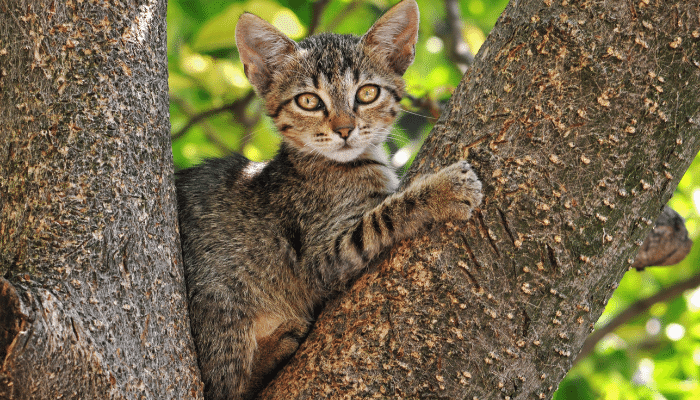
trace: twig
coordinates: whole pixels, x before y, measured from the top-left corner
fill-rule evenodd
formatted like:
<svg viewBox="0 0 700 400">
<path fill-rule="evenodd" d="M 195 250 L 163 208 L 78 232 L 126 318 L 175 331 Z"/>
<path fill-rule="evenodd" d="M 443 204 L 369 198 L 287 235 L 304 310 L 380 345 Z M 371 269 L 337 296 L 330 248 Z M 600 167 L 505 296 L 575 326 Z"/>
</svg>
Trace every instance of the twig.
<svg viewBox="0 0 700 400">
<path fill-rule="evenodd" d="M 356 8 L 361 4 L 358 0 L 354 0 L 348 4 L 342 11 L 335 16 L 331 22 L 326 25 L 333 27 L 340 25 L 341 21 L 347 18 L 347 14 L 351 13 Z"/>
<path fill-rule="evenodd" d="M 457 0 L 445 0 L 445 4 L 449 34 L 452 43 L 451 50 L 451 57 L 457 65 L 461 72 L 465 73 L 467 69 L 474 61 L 474 57 L 468 45 L 463 38 L 463 26 L 459 4 Z"/>
<path fill-rule="evenodd" d="M 635 317 L 643 313 L 656 303 L 669 300 L 678 296 L 687 290 L 700 286 L 700 273 L 687 279 L 662 290 L 650 297 L 637 301 L 619 314 L 604 326 L 601 327 L 588 336 L 579 354 L 574 361 L 573 366 L 587 357 L 593 350 L 596 344 L 608 334 Z"/>
<path fill-rule="evenodd" d="M 410 100 L 412 106 L 420 110 L 428 112 L 431 116 L 430 118 L 437 120 L 443 112 L 443 107 L 438 102 L 431 98 L 426 95 L 422 97 L 416 97 L 406 93 L 405 98 Z"/>
<path fill-rule="evenodd" d="M 219 149 L 225 154 L 230 154 L 231 152 L 225 144 L 216 135 L 214 130 L 207 121 L 202 121 L 202 127 L 206 137 Z M 194 111 L 183 99 L 171 96 L 171 101 L 179 107 L 183 113 L 189 117 L 196 115 Z"/>
<path fill-rule="evenodd" d="M 315 34 L 319 26 L 324 10 L 330 1 L 331 0 L 318 0 L 313 4 L 312 9 L 312 18 L 309 27 L 307 35 L 308 36 Z"/>
<path fill-rule="evenodd" d="M 205 111 L 198 114 L 192 115 L 189 121 L 182 128 L 172 135 L 172 141 L 176 140 L 185 134 L 188 130 L 201 121 L 208 118 L 223 112 L 231 112 L 239 115 L 243 115 L 242 109 L 243 111 L 256 95 L 251 89 L 244 97 L 223 106 Z M 180 106 L 184 106 L 184 103 L 180 102 Z"/>
</svg>

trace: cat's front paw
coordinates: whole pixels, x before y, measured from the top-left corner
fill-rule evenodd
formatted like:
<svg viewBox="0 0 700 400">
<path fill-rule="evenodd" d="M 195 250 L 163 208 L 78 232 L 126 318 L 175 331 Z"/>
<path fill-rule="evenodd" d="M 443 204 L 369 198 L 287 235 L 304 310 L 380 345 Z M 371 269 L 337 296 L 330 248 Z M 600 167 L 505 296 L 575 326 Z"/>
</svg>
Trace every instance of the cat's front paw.
<svg viewBox="0 0 700 400">
<path fill-rule="evenodd" d="M 435 187 L 439 192 L 444 192 L 438 194 L 439 198 L 438 202 L 441 208 L 436 213 L 440 215 L 439 219 L 466 219 L 470 217 L 473 209 L 481 204 L 483 197 L 482 190 L 482 184 L 468 162 L 462 160 L 451 165 L 439 171 L 433 176 Z"/>
<path fill-rule="evenodd" d="M 455 193 L 459 201 L 471 208 L 475 208 L 481 203 L 483 196 L 481 192 L 482 184 L 472 169 L 470 164 L 466 161 L 462 160 L 451 165 L 438 172 L 443 173 L 451 177 Z"/>
</svg>

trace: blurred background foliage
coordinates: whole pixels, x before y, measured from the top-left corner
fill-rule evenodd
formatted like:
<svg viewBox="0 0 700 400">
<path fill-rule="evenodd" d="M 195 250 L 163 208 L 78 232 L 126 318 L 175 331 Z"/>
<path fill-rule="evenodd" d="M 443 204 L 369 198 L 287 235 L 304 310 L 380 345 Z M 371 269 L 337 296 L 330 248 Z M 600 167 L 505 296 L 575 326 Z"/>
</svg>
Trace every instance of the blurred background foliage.
<svg viewBox="0 0 700 400">
<path fill-rule="evenodd" d="M 324 32 L 363 34 L 380 15 L 397 1 L 377 0 L 253 0 L 231 1 L 193 0 L 168 0 L 168 48 L 173 150 L 176 170 L 192 166 L 204 159 L 238 152 L 253 160 L 271 159 L 279 144 L 280 139 L 245 76 L 235 47 L 234 32 L 236 22 L 241 12 L 250 11 L 269 21 L 293 39 L 300 40 L 310 33 Z M 615 317 L 642 299 L 655 295 L 660 299 L 597 342 L 588 356 L 577 361 L 555 395 L 555 399 L 700 399 L 700 288 L 691 288 L 674 297 L 667 296 L 668 288 L 700 276 L 700 246 L 695 246 L 689 256 L 679 265 L 627 272 L 595 329 L 601 329 Z M 392 155 L 392 161 L 399 169 L 408 165 L 458 83 L 470 57 L 461 41 L 475 54 L 506 5 L 507 0 L 417 0 L 421 11 L 420 35 L 414 64 L 405 75 L 409 96 L 402 102 L 405 111 L 397 124 L 387 149 Z M 691 238 L 696 242 L 700 233 L 700 159 L 696 159 L 681 181 L 670 205 L 684 217 Z"/>
</svg>

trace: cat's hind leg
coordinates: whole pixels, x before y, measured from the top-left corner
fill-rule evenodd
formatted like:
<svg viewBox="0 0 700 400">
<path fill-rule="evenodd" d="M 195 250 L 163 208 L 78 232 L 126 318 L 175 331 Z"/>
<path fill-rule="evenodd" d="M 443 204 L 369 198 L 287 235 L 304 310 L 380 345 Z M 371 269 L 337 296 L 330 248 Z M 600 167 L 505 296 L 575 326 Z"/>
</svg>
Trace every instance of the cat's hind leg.
<svg viewBox="0 0 700 400">
<path fill-rule="evenodd" d="M 248 391 L 252 394 L 256 393 L 272 378 L 274 374 L 297 350 L 301 342 L 307 335 L 310 325 L 308 321 L 293 319 L 289 319 L 280 323 L 271 333 L 260 331 L 256 338 L 257 346 L 254 356 L 252 373 Z M 274 316 L 265 318 L 276 323 L 277 319 Z M 257 322 L 262 318 L 258 317 Z"/>
<path fill-rule="evenodd" d="M 256 347 L 254 328 L 254 320 L 242 312 L 241 304 L 236 304 L 220 293 L 210 293 L 199 297 L 190 303 L 192 330 L 196 345 L 204 386 L 205 398 L 209 400 L 234 400 L 245 399 L 251 378 Z"/>
</svg>

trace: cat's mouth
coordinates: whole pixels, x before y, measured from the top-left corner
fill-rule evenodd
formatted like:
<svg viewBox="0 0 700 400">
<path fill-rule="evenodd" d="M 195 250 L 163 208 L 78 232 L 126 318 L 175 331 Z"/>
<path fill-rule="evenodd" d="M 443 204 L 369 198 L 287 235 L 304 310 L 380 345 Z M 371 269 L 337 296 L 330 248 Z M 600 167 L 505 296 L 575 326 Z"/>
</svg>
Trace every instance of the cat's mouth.
<svg viewBox="0 0 700 400">
<path fill-rule="evenodd" d="M 325 149 L 327 150 L 322 152 L 329 158 L 339 162 L 348 162 L 353 160 L 357 158 L 363 152 L 363 148 L 356 145 L 353 145 L 346 142 L 333 149 Z"/>
</svg>

